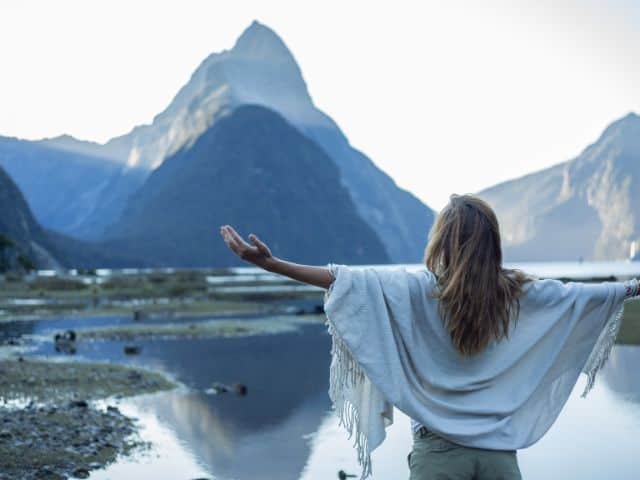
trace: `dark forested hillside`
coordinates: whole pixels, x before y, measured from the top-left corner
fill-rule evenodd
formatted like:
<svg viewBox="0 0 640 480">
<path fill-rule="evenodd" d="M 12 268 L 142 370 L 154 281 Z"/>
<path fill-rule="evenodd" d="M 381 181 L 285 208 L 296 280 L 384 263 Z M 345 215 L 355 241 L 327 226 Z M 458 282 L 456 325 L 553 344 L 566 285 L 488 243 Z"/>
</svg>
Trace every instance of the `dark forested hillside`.
<svg viewBox="0 0 640 480">
<path fill-rule="evenodd" d="M 0 166 L 0 270 L 24 270 L 32 268 L 79 268 L 120 267 L 146 264 L 139 259 L 135 259 L 100 246 L 89 244 L 43 228 L 36 220 L 21 191 L 5 171 Z"/>
<path fill-rule="evenodd" d="M 234 224 L 244 235 L 251 229 L 269 243 L 275 253 L 295 261 L 321 264 L 326 262 L 385 263 L 389 258 L 382 243 L 376 234 L 357 213 L 351 197 L 340 181 L 339 169 L 324 151 L 273 111 L 259 106 L 242 106 L 226 115 L 198 138 L 192 146 L 183 149 L 167 159 L 147 180 L 143 186 L 133 197 L 121 220 L 111 228 L 108 245 L 170 266 L 235 265 L 241 263 L 230 254 L 217 236 L 219 224 Z"/>
</svg>

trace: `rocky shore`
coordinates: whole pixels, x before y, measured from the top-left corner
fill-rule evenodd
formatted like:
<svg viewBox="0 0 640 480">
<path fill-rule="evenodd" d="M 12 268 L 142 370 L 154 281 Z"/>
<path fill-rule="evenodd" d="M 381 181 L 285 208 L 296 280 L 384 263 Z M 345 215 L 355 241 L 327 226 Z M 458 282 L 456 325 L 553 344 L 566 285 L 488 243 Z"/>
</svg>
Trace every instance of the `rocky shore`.
<svg viewBox="0 0 640 480">
<path fill-rule="evenodd" d="M 159 373 L 112 364 L 69 362 L 52 362 L 43 360 L 18 358 L 0 361 L 0 479 L 14 480 L 88 478 L 91 470 L 100 469 L 115 461 L 119 455 L 125 455 L 147 446 L 136 434 L 136 421 L 124 415 L 113 405 L 98 407 L 95 401 L 169 389 L 177 386 Z"/>
</svg>

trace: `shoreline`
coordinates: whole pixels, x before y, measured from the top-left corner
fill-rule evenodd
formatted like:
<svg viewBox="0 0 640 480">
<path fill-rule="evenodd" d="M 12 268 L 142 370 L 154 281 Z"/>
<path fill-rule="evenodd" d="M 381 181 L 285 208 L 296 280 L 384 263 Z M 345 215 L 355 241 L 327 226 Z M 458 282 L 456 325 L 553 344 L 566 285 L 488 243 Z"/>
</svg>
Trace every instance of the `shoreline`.
<svg viewBox="0 0 640 480">
<path fill-rule="evenodd" d="M 0 473 L 0 479 L 41 479 L 88 478 L 92 470 L 102 469 L 116 461 L 121 456 L 127 456 L 141 449 L 150 448 L 150 444 L 139 437 L 136 419 L 123 415 L 113 403 L 117 399 L 172 390 L 179 387 L 179 383 L 162 373 L 147 369 L 108 363 L 45 359 L 38 357 L 0 359 Z M 95 403 L 107 403 L 106 408 L 98 407 Z"/>
</svg>

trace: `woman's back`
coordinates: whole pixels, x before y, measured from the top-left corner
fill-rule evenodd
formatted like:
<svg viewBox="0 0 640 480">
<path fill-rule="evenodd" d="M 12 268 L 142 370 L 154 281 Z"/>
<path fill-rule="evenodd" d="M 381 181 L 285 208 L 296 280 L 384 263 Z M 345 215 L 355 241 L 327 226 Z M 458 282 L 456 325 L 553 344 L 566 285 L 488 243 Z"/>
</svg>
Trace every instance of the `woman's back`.
<svg viewBox="0 0 640 480">
<path fill-rule="evenodd" d="M 426 269 L 416 272 L 394 269 L 356 268 L 330 264 L 335 280 L 326 296 L 325 309 L 335 349 L 331 378 L 331 394 L 340 412 L 358 412 L 359 424 L 351 426 L 357 431 L 366 432 L 369 447 L 384 439 L 384 425 L 392 420 L 392 404 L 437 434 L 460 445 L 486 449 L 507 450 L 523 448 L 535 442 L 546 432 L 558 415 L 582 371 L 594 375 L 613 341 L 624 299 L 637 292 L 637 282 L 610 282 L 598 284 L 566 283 L 555 280 L 533 280 L 527 283 L 520 297 L 520 309 L 507 338 L 493 341 L 475 355 L 465 355 L 457 349 L 443 321 L 434 289 L 439 288 L 434 274 Z"/>
</svg>

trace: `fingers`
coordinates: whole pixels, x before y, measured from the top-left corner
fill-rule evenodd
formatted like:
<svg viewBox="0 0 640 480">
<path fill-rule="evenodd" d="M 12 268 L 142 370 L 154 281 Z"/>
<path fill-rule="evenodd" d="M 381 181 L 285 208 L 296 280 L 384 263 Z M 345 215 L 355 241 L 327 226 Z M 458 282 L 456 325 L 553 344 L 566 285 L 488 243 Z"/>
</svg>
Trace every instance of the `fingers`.
<svg viewBox="0 0 640 480">
<path fill-rule="evenodd" d="M 250 234 L 249 237 L 250 241 L 256 246 L 261 253 L 267 256 L 271 256 L 272 255 L 270 250 L 267 245 L 263 242 L 254 234 Z"/>
<path fill-rule="evenodd" d="M 220 229 L 220 233 L 223 239 L 228 246 L 231 246 L 232 237 L 230 233 L 228 231 L 225 226 L 221 226 Z"/>
<path fill-rule="evenodd" d="M 236 254 L 241 255 L 244 245 L 248 246 L 235 231 L 235 237 L 231 231 L 229 226 L 223 226 L 220 228 L 220 232 L 225 242 L 230 249 Z"/>
<path fill-rule="evenodd" d="M 249 239 L 257 246 L 253 246 L 248 243 L 229 225 L 220 226 L 220 232 L 225 242 L 232 251 L 239 257 L 248 261 L 249 257 L 259 252 L 266 256 L 271 256 L 271 253 L 266 245 L 261 242 L 261 246 L 255 243 L 256 237 Z"/>
<path fill-rule="evenodd" d="M 232 233 L 232 230 L 230 226 L 226 225 L 220 227 L 220 232 L 224 240 L 229 244 L 237 244 L 239 243 L 238 238 L 241 242 L 242 240 L 240 236 L 234 231 Z"/>
<path fill-rule="evenodd" d="M 244 246 L 249 247 L 249 244 L 229 225 L 227 225 L 227 230 L 235 242 L 240 245 Z"/>
</svg>

